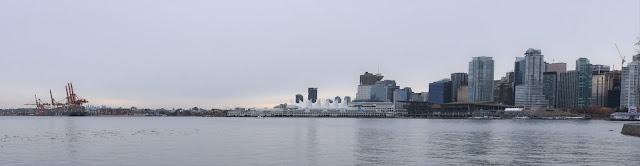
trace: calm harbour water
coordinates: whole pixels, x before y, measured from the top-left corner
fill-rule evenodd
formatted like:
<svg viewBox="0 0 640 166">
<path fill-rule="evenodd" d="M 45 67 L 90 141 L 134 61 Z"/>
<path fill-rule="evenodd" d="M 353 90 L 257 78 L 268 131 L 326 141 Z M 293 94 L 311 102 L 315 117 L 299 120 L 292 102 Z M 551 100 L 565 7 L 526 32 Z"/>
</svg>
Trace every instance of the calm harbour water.
<svg viewBox="0 0 640 166">
<path fill-rule="evenodd" d="M 524 120 L 408 119 L 322 118 L 216 118 L 194 117 L 0 117 L 0 165 L 288 165 L 520 165 L 640 165 L 640 138 L 619 134 L 624 122 L 597 120 Z"/>
</svg>

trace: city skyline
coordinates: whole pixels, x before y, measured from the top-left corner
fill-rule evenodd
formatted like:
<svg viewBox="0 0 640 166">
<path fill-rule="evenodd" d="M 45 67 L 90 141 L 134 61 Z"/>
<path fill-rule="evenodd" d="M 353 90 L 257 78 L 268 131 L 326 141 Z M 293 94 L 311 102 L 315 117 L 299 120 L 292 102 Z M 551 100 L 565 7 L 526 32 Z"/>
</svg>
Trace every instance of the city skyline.
<svg viewBox="0 0 640 166">
<path fill-rule="evenodd" d="M 415 92 L 427 92 L 429 83 L 449 77 L 451 73 L 467 72 L 471 57 L 484 56 L 493 57 L 495 64 L 494 80 L 514 69 L 513 62 L 528 48 L 543 49 L 546 63 L 565 62 L 570 70 L 575 68 L 575 60 L 581 57 L 589 59 L 591 64 L 615 66 L 615 70 L 620 70 L 620 61 L 614 44 L 618 44 L 627 61 L 635 54 L 633 45 L 639 35 L 637 2 L 625 1 L 616 2 L 584 1 L 543 2 L 539 1 L 513 2 L 492 1 L 474 2 L 452 2 L 444 1 L 384 3 L 380 1 L 365 1 L 343 2 L 343 8 L 324 2 L 311 5 L 298 1 L 280 10 L 274 10 L 285 2 L 257 2 L 256 6 L 246 6 L 239 2 L 187 2 L 180 4 L 165 4 L 158 2 L 150 6 L 141 2 L 107 4 L 98 2 L 80 2 L 72 4 L 61 4 L 45 1 L 38 5 L 20 1 L 2 1 L 0 5 L 0 18 L 8 26 L 0 27 L 1 43 L 0 75 L 4 77 L 0 85 L 0 108 L 19 108 L 32 101 L 34 93 L 44 100 L 51 88 L 56 99 L 64 95 L 63 85 L 73 81 L 78 94 L 95 105 L 149 108 L 180 108 L 271 107 L 291 100 L 295 94 L 306 94 L 308 87 L 318 87 L 318 99 L 332 99 L 336 96 L 356 96 L 359 75 L 365 72 L 377 73 L 378 69 L 388 80 L 394 80 L 402 87 L 410 87 Z M 522 6 L 546 11 L 530 13 L 522 11 Z M 360 7 L 362 3 L 369 3 L 356 14 L 348 9 Z M 150 7 L 144 14 L 134 9 L 143 7 Z"/>
</svg>

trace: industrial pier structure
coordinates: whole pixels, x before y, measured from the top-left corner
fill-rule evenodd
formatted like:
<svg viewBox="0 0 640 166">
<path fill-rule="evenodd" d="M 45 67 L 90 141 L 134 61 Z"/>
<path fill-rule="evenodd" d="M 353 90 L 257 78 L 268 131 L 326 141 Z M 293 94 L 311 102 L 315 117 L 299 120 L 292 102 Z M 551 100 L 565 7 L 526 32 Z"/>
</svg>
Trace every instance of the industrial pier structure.
<svg viewBox="0 0 640 166">
<path fill-rule="evenodd" d="M 29 103 L 24 105 L 36 105 L 36 110 L 35 115 L 40 116 L 68 115 L 71 116 L 86 116 L 87 114 L 83 105 L 89 101 L 80 97 L 75 93 L 72 83 L 68 83 L 65 87 L 66 93 L 66 98 L 65 96 L 66 103 L 59 102 L 54 99 L 51 90 L 49 90 L 50 94 L 51 103 L 44 102 L 40 99 L 35 96 L 35 103 Z"/>
</svg>

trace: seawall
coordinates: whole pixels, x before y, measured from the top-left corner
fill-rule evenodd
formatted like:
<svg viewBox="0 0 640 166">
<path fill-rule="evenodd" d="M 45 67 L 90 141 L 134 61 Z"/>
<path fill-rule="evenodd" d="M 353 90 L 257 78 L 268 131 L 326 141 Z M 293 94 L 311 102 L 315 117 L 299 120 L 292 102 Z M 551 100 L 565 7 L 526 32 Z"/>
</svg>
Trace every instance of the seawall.
<svg viewBox="0 0 640 166">
<path fill-rule="evenodd" d="M 640 123 L 629 123 L 624 125 L 622 129 L 621 133 L 627 135 L 636 136 L 640 137 Z"/>
</svg>

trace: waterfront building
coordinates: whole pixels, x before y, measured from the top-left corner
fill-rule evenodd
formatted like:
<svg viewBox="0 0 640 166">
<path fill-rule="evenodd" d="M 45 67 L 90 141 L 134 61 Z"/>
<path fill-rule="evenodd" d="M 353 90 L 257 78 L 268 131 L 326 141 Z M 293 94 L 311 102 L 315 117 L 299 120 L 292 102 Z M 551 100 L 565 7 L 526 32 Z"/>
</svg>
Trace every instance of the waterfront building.
<svg viewBox="0 0 640 166">
<path fill-rule="evenodd" d="M 383 77 L 380 73 L 376 74 L 375 75 L 367 72 L 366 72 L 362 75 L 360 75 L 360 85 L 373 85 L 378 81 L 382 80 L 383 78 Z"/>
<path fill-rule="evenodd" d="M 423 100 L 423 101 L 428 102 L 429 96 L 429 92 L 421 92 L 420 95 Z"/>
<path fill-rule="evenodd" d="M 606 107 L 611 108 L 616 108 L 620 107 L 621 93 L 621 78 L 622 72 L 618 70 L 619 71 L 614 71 L 606 73 L 605 74 L 606 100 Z"/>
<path fill-rule="evenodd" d="M 468 87 L 468 101 L 493 101 L 493 92 L 494 70 L 494 60 L 490 57 L 483 56 L 479 57 L 473 57 L 472 61 L 469 62 Z"/>
<path fill-rule="evenodd" d="M 399 86 L 397 86 L 395 81 L 393 80 L 382 80 L 384 81 L 379 81 L 375 83 L 371 89 L 371 95 L 370 99 L 373 101 L 393 102 L 393 94 L 395 89 L 399 89 Z"/>
<path fill-rule="evenodd" d="M 557 85 L 557 81 L 558 73 L 556 72 L 544 72 L 543 77 L 543 92 L 545 96 L 549 103 L 549 108 L 556 108 L 557 104 L 556 105 L 557 99 L 557 90 L 558 92 Z"/>
<path fill-rule="evenodd" d="M 458 101 L 456 102 L 464 102 L 469 101 L 468 98 L 468 85 L 464 84 L 466 85 L 462 85 L 458 88 L 458 92 L 457 97 Z"/>
<path fill-rule="evenodd" d="M 297 103 L 304 102 L 304 99 L 302 94 L 296 94 L 295 101 Z"/>
<path fill-rule="evenodd" d="M 317 100 L 317 92 L 318 88 L 308 88 L 308 100 L 312 101 L 314 104 Z"/>
<path fill-rule="evenodd" d="M 526 109 L 534 109 L 547 108 L 549 103 L 545 98 L 543 91 L 543 74 L 546 69 L 546 65 L 544 61 L 544 57 L 541 53 L 541 50 L 530 48 L 525 53 L 525 65 L 524 84 L 516 86 L 515 94 L 515 105 L 518 106 L 523 107 Z"/>
<path fill-rule="evenodd" d="M 342 100 L 340 96 L 336 96 L 334 99 L 334 101 L 338 103 L 342 103 Z"/>
<path fill-rule="evenodd" d="M 565 63 L 560 62 L 558 63 L 552 63 L 547 65 L 547 72 L 551 72 L 562 73 L 567 72 L 567 64 Z"/>
<path fill-rule="evenodd" d="M 452 73 L 450 78 L 452 83 L 452 100 L 450 101 L 454 102 L 457 101 L 458 88 L 463 85 L 467 85 L 468 83 L 468 74 L 466 73 Z"/>
<path fill-rule="evenodd" d="M 438 104 L 449 103 L 451 99 L 450 94 L 451 96 L 451 81 L 448 79 L 442 79 L 444 80 L 434 82 L 429 84 L 429 97 L 428 101 L 432 103 Z"/>
<path fill-rule="evenodd" d="M 428 101 L 428 92 L 422 92 L 418 93 L 412 93 L 410 99 L 410 101 L 419 101 L 424 102 Z"/>
<path fill-rule="evenodd" d="M 372 93 L 371 90 L 373 86 L 374 85 L 358 85 L 358 87 L 355 100 L 362 101 L 368 100 L 372 100 L 371 95 L 372 97 Z"/>
<path fill-rule="evenodd" d="M 576 62 L 576 70 L 578 73 L 578 90 L 577 88 L 578 94 L 578 106 L 589 106 L 591 101 L 592 94 L 592 76 L 593 68 L 588 59 L 586 58 L 579 58 Z"/>
<path fill-rule="evenodd" d="M 399 102 L 402 101 L 409 101 L 411 96 L 412 92 L 411 88 L 407 87 L 406 87 L 402 89 L 396 89 L 394 90 L 393 99 L 394 104 L 396 109 L 400 109 L 404 108 L 403 106 L 407 104 L 404 102 Z"/>
<path fill-rule="evenodd" d="M 272 107 L 274 108 L 278 108 L 282 109 L 287 107 L 287 103 L 282 103 L 284 104 L 279 104 L 279 105 Z"/>
<path fill-rule="evenodd" d="M 604 74 L 601 74 L 597 75 L 593 75 L 592 78 L 592 91 L 591 104 L 594 105 L 602 106 L 606 106 L 607 88 L 605 85 L 605 76 Z"/>
<path fill-rule="evenodd" d="M 573 107 L 578 106 L 578 97 L 577 93 L 578 83 L 578 71 L 569 71 L 564 73 L 558 73 L 557 81 L 556 104 L 556 108 L 563 108 L 567 109 Z"/>
<path fill-rule="evenodd" d="M 638 59 L 639 55 L 635 55 L 632 60 L 634 61 L 628 63 L 627 66 L 622 68 L 621 83 L 620 107 L 624 108 L 628 108 L 632 106 L 639 106 L 640 94 L 639 95 L 640 88 L 639 90 L 640 82 L 640 62 Z"/>
<path fill-rule="evenodd" d="M 611 71 L 610 66 L 606 65 L 595 64 L 597 65 L 592 65 L 593 71 L 593 75 L 601 75 Z"/>
</svg>

